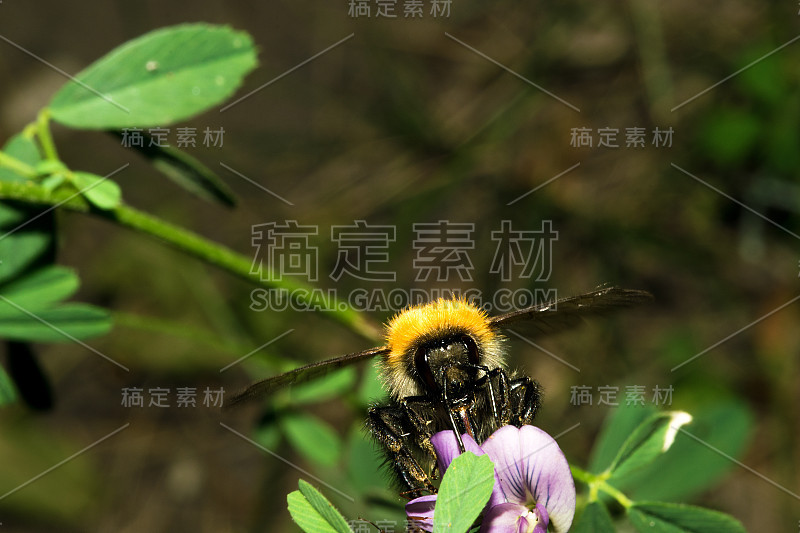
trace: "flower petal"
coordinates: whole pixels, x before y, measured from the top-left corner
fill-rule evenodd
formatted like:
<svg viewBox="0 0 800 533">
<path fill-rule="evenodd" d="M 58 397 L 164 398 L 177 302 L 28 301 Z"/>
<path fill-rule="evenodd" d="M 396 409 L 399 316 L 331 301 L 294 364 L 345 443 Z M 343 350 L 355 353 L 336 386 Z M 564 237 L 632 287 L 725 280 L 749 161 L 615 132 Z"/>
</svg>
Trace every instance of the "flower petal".
<svg viewBox="0 0 800 533">
<path fill-rule="evenodd" d="M 436 452 L 440 476 L 443 476 L 453 459 L 461 453 L 455 434 L 452 430 L 437 432 L 431 439 L 433 445 Z M 499 480 L 496 472 L 498 467 L 495 464 L 495 480 L 492 493 L 486 507 L 488 509 L 495 505 L 505 502 L 506 500 L 500 487 Z M 466 450 L 471 452 L 478 456 L 487 454 L 476 442 L 472 437 L 467 434 L 462 434 L 462 441 Z"/>
<path fill-rule="evenodd" d="M 537 504 L 535 509 L 531 512 L 534 513 L 537 520 L 536 523 L 535 533 L 546 533 L 548 527 L 549 521 L 549 515 L 544 505 L 540 504 Z"/>
<path fill-rule="evenodd" d="M 410 524 L 426 531 L 433 531 L 433 527 L 434 509 L 437 495 L 427 495 L 415 499 L 408 502 L 405 507 L 406 514 Z"/>
<path fill-rule="evenodd" d="M 440 476 L 445 474 L 444 473 L 454 458 L 461 454 L 461 451 L 454 431 L 450 430 L 446 430 L 437 433 L 430 438 L 436 452 Z M 466 451 L 470 451 L 479 456 L 485 453 L 472 437 L 466 434 L 462 434 L 462 441 Z"/>
<path fill-rule="evenodd" d="M 508 502 L 524 504 L 526 499 L 526 488 L 522 482 L 523 474 L 520 470 L 519 461 L 522 455 L 519 439 L 519 429 L 513 426 L 504 426 L 496 431 L 483 443 L 482 448 L 490 457 L 495 467 L 495 471 L 500 481 L 501 488 Z"/>
<path fill-rule="evenodd" d="M 437 433 L 431 437 L 431 442 L 436 452 L 439 472 L 440 476 L 443 476 L 453 459 L 461 453 L 455 433 L 451 430 L 445 430 Z M 486 505 L 486 510 L 498 504 L 506 501 L 499 484 L 499 480 L 495 472 L 495 479 L 492 493 L 489 500 Z M 485 451 L 480 447 L 472 437 L 467 434 L 462 434 L 462 441 L 466 450 L 471 452 L 478 456 L 485 455 Z"/>
<path fill-rule="evenodd" d="M 542 430 L 533 426 L 525 426 L 518 428 L 511 426 L 504 426 L 495 432 L 482 446 L 493 461 L 502 492 L 508 502 L 524 505 L 531 505 L 530 496 L 545 507 L 554 531 L 559 532 L 568 530 L 573 520 L 576 502 L 574 482 L 566 459 L 554 439 Z"/>
<path fill-rule="evenodd" d="M 481 525 L 480 533 L 547 533 L 547 514 L 543 507 L 538 506 L 534 512 L 523 505 L 512 503 L 504 503 L 494 506 L 485 516 Z"/>
<path fill-rule="evenodd" d="M 544 506 L 549 516 L 549 520 L 555 532 L 567 531 L 571 527 L 576 505 L 576 494 L 574 481 L 570 469 L 568 461 L 554 439 L 544 431 L 534 426 L 524 426 L 520 430 L 521 449 L 527 452 L 522 458 L 526 463 L 527 478 L 537 502 Z"/>
</svg>

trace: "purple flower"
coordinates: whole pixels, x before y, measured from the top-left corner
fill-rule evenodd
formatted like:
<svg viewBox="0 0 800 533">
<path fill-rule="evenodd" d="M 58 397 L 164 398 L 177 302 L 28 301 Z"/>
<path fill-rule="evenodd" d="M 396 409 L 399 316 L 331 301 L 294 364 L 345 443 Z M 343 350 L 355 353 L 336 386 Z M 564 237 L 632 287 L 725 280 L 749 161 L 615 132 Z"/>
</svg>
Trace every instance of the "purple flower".
<svg viewBox="0 0 800 533">
<path fill-rule="evenodd" d="M 545 432 L 533 426 L 504 426 L 495 432 L 480 446 L 468 435 L 462 435 L 465 449 L 479 455 L 487 454 L 495 466 L 495 485 L 491 496 L 484 510 L 481 532 L 497 533 L 514 532 L 545 533 L 550 523 L 554 532 L 566 532 L 571 525 L 575 509 L 575 487 L 567 461 L 554 439 Z M 432 531 L 436 495 L 429 495 L 410 501 L 406 506 L 407 515 L 416 521 L 416 525 L 427 531 Z M 455 434 L 451 431 L 442 431 L 433 436 L 431 440 L 437 454 L 440 471 L 443 475 L 450 463 L 460 452 Z"/>
<path fill-rule="evenodd" d="M 504 499 L 510 505 L 517 505 L 514 509 L 501 505 L 491 508 L 482 523 L 482 531 L 546 531 L 549 522 L 555 532 L 567 531 L 571 525 L 575 510 L 576 500 L 575 486 L 567 460 L 554 439 L 541 429 L 533 426 L 514 427 L 505 425 L 488 438 L 481 447 L 492 460 Z M 518 517 L 519 529 L 510 529 L 502 525 L 511 516 Z"/>
<path fill-rule="evenodd" d="M 482 521 L 481 532 L 495 532 L 546 533 L 548 524 L 548 514 L 543 504 L 537 504 L 533 510 L 529 510 L 526 506 L 514 503 L 502 503 L 491 508 Z"/>
</svg>

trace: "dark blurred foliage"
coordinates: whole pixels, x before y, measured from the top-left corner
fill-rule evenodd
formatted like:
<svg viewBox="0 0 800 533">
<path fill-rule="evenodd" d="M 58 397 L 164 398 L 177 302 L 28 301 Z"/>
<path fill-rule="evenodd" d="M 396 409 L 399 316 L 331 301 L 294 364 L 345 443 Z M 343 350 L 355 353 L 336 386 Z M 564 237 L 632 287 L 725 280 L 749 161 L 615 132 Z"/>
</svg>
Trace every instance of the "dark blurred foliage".
<svg viewBox="0 0 800 533">
<path fill-rule="evenodd" d="M 741 402 L 755 418 L 742 463 L 797 493 L 800 315 L 797 303 L 755 322 L 797 296 L 800 120 L 800 43 L 763 57 L 797 36 L 798 6 L 789 2 L 558 2 L 453 2 L 449 18 L 387 19 L 349 17 L 347 2 L 58 3 L 5 0 L 0 4 L 0 34 L 67 72 L 76 72 L 118 44 L 157 27 L 199 19 L 250 31 L 260 48 L 260 68 L 246 80 L 242 96 L 352 33 L 351 39 L 224 112 L 212 111 L 181 126 L 225 128 L 224 147 L 189 150 L 224 177 L 241 200 L 233 211 L 198 199 L 178 189 L 107 135 L 55 128 L 60 152 L 72 166 L 104 174 L 130 161 L 131 165 L 119 178 L 127 202 L 252 256 L 251 225 L 292 220 L 319 227 L 320 286 L 347 295 L 359 288 L 385 285 L 328 277 L 338 255 L 329 228 L 359 220 L 398 227 L 389 252 L 399 287 L 482 289 L 555 287 L 562 297 L 605 283 L 653 291 L 655 304 L 539 343 L 580 369 L 580 374 L 521 341 L 509 340 L 513 366 L 539 379 L 547 394 L 538 423 L 554 436 L 580 421 L 581 426 L 558 440 L 570 460 L 583 465 L 608 407 L 597 405 L 597 386 L 617 386 L 621 403 L 627 386 L 643 385 L 650 401 L 653 387 L 674 387 L 672 407 L 698 412 L 723 402 Z M 147 238 L 82 215 L 62 213 L 59 261 L 78 269 L 83 284 L 79 298 L 123 313 L 111 335 L 88 343 L 132 369 L 126 374 L 77 344 L 39 346 L 39 361 L 52 383 L 55 407 L 45 415 L 16 408 L 3 411 L 0 461 L 5 467 L 3 493 L 124 424 L 127 429 L 1 502 L 2 520 L 18 530 L 209 531 L 292 531 L 284 499 L 303 475 L 220 426 L 219 421 L 263 443 L 279 443 L 271 450 L 359 498 L 354 505 L 328 491 L 327 495 L 349 515 L 379 520 L 402 507 L 378 474 L 370 491 L 362 466 L 372 446 L 357 435 L 364 405 L 356 393 L 295 409 L 323 418 L 345 442 L 341 459 L 326 467 L 308 461 L 275 433 L 276 410 L 259 421 L 257 407 L 223 415 L 209 408 L 124 408 L 120 404 L 123 387 L 225 387 L 228 391 L 277 371 L 270 354 L 307 362 L 366 348 L 371 343 L 314 313 L 251 311 L 249 286 Z M 693 501 L 737 516 L 749 530 L 784 531 L 799 519 L 797 499 L 734 464 L 727 479 Z M 0 42 L 0 139 L 6 139 L 30 121 L 65 79 L 6 42 Z M 454 284 L 415 282 L 413 224 L 440 220 L 474 223 L 473 280 Z M 520 279 L 505 284 L 489 271 L 496 245 L 490 238 L 505 219 L 518 229 L 536 229 L 547 219 L 558 232 L 551 278 L 543 285 Z M 295 331 L 223 375 L 219 369 L 292 327 Z M 463 42 L 581 110 L 574 110 L 457 42 Z M 291 207 L 220 167 L 224 163 L 294 203 Z M 573 386 L 592 386 L 595 405 L 570 405 Z M 639 126 L 647 131 L 644 148 L 625 147 L 625 130 Z M 617 148 L 597 147 L 599 128 L 618 128 Z M 570 146 L 574 128 L 591 128 L 594 147 Z M 653 129 L 673 129 L 671 147 L 653 147 Z M 524 194 L 578 163 L 579 167 L 517 201 Z M 672 369 L 731 335 L 689 364 Z M 374 313 L 377 324 L 390 313 Z"/>
</svg>

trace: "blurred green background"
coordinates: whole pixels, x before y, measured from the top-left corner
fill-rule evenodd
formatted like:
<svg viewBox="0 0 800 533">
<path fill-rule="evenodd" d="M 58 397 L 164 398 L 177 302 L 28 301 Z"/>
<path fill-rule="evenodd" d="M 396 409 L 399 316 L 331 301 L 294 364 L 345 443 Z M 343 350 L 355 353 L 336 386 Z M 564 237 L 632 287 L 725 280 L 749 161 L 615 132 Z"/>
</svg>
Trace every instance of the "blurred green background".
<svg viewBox="0 0 800 533">
<path fill-rule="evenodd" d="M 432 17 L 428 1 L 422 19 L 392 18 L 350 17 L 347 2 L 55 3 L 6 0 L 0 3 L 0 35 L 69 73 L 75 73 L 114 47 L 154 28 L 193 20 L 224 24 L 250 32 L 260 49 L 260 65 L 236 96 L 243 96 L 353 33 L 350 39 L 222 113 L 216 109 L 179 126 L 224 129 L 224 146 L 188 150 L 222 175 L 241 199 L 234 210 L 197 199 L 157 175 L 147 163 L 107 135 L 54 128 L 60 152 L 70 165 L 103 175 L 130 162 L 119 178 L 127 202 L 253 257 L 252 225 L 290 220 L 319 227 L 320 286 L 346 296 L 356 289 L 386 286 L 345 277 L 336 282 L 328 277 L 338 256 L 329 228 L 359 220 L 398 228 L 389 252 L 398 288 L 476 288 L 488 295 L 501 288 L 555 287 L 562 297 L 605 283 L 650 290 L 655 304 L 538 342 L 580 369 L 580 374 L 520 340 L 510 339 L 511 365 L 541 381 L 547 397 L 537 423 L 553 435 L 581 423 L 558 441 L 570 460 L 583 465 L 609 407 L 597 405 L 597 387 L 618 386 L 620 403 L 629 386 L 673 388 L 672 407 L 698 413 L 726 406 L 753 423 L 740 459 L 744 465 L 794 493 L 800 488 L 798 304 L 789 305 L 672 372 L 680 364 L 794 299 L 800 287 L 799 216 L 800 45 L 795 42 L 725 79 L 798 36 L 798 4 L 790 2 L 558 2 L 453 2 L 449 17 Z M 257 406 L 225 414 L 209 408 L 128 408 L 120 405 L 124 387 L 223 387 L 229 392 L 280 370 L 274 356 L 309 362 L 370 347 L 372 343 L 315 313 L 255 311 L 249 309 L 252 286 L 143 236 L 84 215 L 61 213 L 60 263 L 77 268 L 83 283 L 79 298 L 120 313 L 112 334 L 87 343 L 130 368 L 126 373 L 75 343 L 37 347 L 57 398 L 54 410 L 38 414 L 18 405 L 0 412 L 0 493 L 5 493 L 122 425 L 128 428 L 0 502 L 0 521 L 8 531 L 294 531 L 284 500 L 300 477 L 309 478 L 219 425 L 221 421 L 357 500 L 354 504 L 323 488 L 348 517 L 397 521 L 401 507 L 381 473 L 374 474 L 372 445 L 358 433 L 367 400 L 380 397 L 373 376 L 355 376 L 346 393 L 319 402 L 280 396 L 263 417 Z M 732 463 L 728 476 L 690 501 L 732 514 L 752 531 L 795 531 L 800 515 L 798 499 Z M 0 43 L 0 138 L 3 142 L 26 125 L 64 82 L 63 76 L 4 41 Z M 472 282 L 415 282 L 413 224 L 440 220 L 475 223 Z M 551 219 L 560 239 L 553 246 L 552 275 L 545 285 L 518 278 L 505 283 L 489 271 L 496 245 L 490 238 L 503 219 L 530 231 Z M 318 427 L 321 453 L 296 451 L 312 415 L 327 425 Z M 294 331 L 222 375 L 219 369 L 290 329 Z M 581 110 L 576 111 L 464 46 L 461 41 Z M 574 128 L 591 128 L 593 147 L 574 147 L 570 141 Z M 569 402 L 575 386 L 592 387 L 594 406 Z M 627 128 L 645 128 L 645 148 L 626 147 Z M 617 148 L 598 146 L 600 128 L 618 128 Z M 226 170 L 223 163 L 293 203 L 289 206 Z M 653 147 L 652 130 L 673 128 L 672 146 Z M 579 163 L 578 167 L 515 203 L 515 199 Z M 392 313 L 368 315 L 378 325 Z"/>
</svg>

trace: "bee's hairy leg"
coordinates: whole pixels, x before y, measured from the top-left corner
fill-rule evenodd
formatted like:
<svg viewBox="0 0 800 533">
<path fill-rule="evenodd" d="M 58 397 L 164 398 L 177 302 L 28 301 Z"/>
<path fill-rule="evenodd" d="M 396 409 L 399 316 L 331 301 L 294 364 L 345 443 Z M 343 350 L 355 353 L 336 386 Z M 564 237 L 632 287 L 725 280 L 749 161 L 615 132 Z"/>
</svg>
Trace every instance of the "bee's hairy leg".
<svg viewBox="0 0 800 533">
<path fill-rule="evenodd" d="M 489 392 L 497 428 L 511 423 L 511 400 L 512 390 L 511 383 L 506 372 L 500 368 L 496 368 L 487 371 L 485 378 L 487 382 L 486 386 Z"/>
<path fill-rule="evenodd" d="M 410 445 L 418 445 L 418 439 L 414 437 L 418 421 L 412 421 L 414 413 L 410 412 L 408 406 L 402 402 L 396 405 L 373 407 L 368 410 L 367 427 L 376 440 L 380 442 L 386 452 L 388 461 L 400 482 L 408 489 L 408 493 L 414 497 L 420 496 L 427 492 L 432 494 L 436 491 L 427 474 L 412 454 Z M 429 437 L 424 439 L 432 449 Z"/>
<path fill-rule="evenodd" d="M 412 396 L 401 400 L 400 403 L 406 412 L 409 420 L 414 426 L 416 430 L 416 434 L 415 444 L 434 460 L 434 464 L 436 464 L 437 455 L 430 439 L 433 434 L 431 427 L 434 417 L 434 408 L 428 398 L 421 396 Z"/>
<path fill-rule="evenodd" d="M 534 418 L 541 405 L 541 390 L 539 384 L 527 376 L 523 376 L 510 381 L 510 395 L 511 423 L 518 427 L 532 424 Z"/>
</svg>

